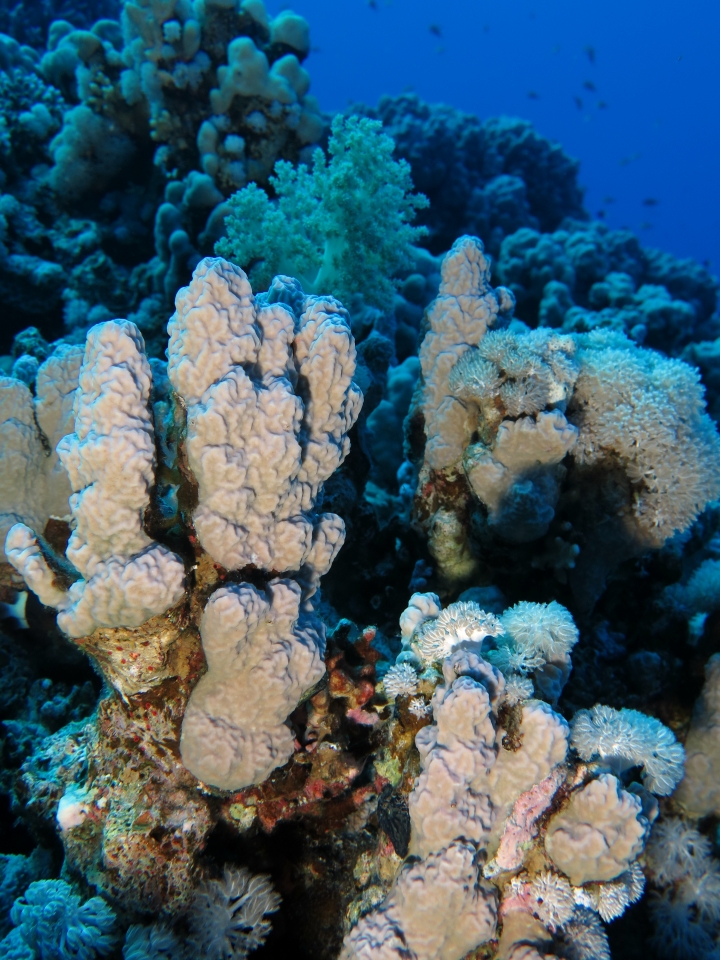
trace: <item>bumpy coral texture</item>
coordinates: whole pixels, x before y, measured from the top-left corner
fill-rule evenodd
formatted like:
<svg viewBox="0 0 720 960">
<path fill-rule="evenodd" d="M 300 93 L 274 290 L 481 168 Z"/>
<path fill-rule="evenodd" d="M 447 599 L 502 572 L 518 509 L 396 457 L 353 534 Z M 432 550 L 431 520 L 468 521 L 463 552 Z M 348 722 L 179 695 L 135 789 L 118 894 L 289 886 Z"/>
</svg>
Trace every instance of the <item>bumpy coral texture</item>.
<svg viewBox="0 0 720 960">
<path fill-rule="evenodd" d="M 364 917 L 346 937 L 340 960 L 459 960 L 477 945 L 487 942 L 494 935 L 496 920 L 496 905 L 492 888 L 478 878 L 475 849 L 471 844 L 459 841 L 417 863 L 406 866 L 399 876 L 391 892 L 380 908 Z"/>
<path fill-rule="evenodd" d="M 328 163 L 320 150 L 314 153 L 312 170 L 280 161 L 270 181 L 278 200 L 275 204 L 253 183 L 233 196 L 228 204 L 227 237 L 217 244 L 216 252 L 247 268 L 254 287 L 267 287 L 275 274 L 285 273 L 297 277 L 308 292 L 334 295 L 346 300 L 360 292 L 368 303 L 384 308 L 395 290 L 391 279 L 399 270 L 412 265 L 410 244 L 422 235 L 421 229 L 410 226 L 416 211 L 427 205 L 424 197 L 412 193 L 412 184 L 407 163 L 393 159 L 394 142 L 380 131 L 380 124 L 369 119 L 335 117 L 333 121 Z"/>
<path fill-rule="evenodd" d="M 613 880 L 625 871 L 642 851 L 647 825 L 641 815 L 642 806 L 639 799 L 621 788 L 618 780 L 612 775 L 604 774 L 572 795 L 569 805 L 551 819 L 546 835 L 545 846 L 554 863 L 567 874 L 573 884 L 578 885 L 588 882 Z"/>
<path fill-rule="evenodd" d="M 691 817 L 699 817 L 720 813 L 720 654 L 714 654 L 705 666 L 705 684 L 701 695 L 696 704 L 689 733 L 685 745 L 687 757 L 685 777 L 679 787 L 676 795 L 678 801 Z"/>
<path fill-rule="evenodd" d="M 294 750 L 294 734 L 285 721 L 302 695 L 324 676 L 324 626 L 313 617 L 300 611 L 301 590 L 293 580 L 275 580 L 262 592 L 249 584 L 233 585 L 217 590 L 207 603 L 200 628 L 208 669 L 191 694 L 183 721 L 180 747 L 184 765 L 199 779 L 220 789 L 235 790 L 264 780 L 274 768 L 285 763 Z"/>
<path fill-rule="evenodd" d="M 363 396 L 352 380 L 355 367 L 354 344 L 345 312 L 336 300 L 299 296 L 302 313 L 297 319 L 283 304 L 257 304 L 245 273 L 224 260 L 207 258 L 198 265 L 191 285 L 178 293 L 176 312 L 169 324 L 168 377 L 188 409 L 187 454 L 189 466 L 198 484 L 198 505 L 192 517 L 199 540 L 214 560 L 231 570 L 251 566 L 271 572 L 305 569 L 311 580 L 327 571 L 344 538 L 343 520 L 332 514 L 314 516 L 313 509 L 320 487 L 344 460 L 350 446 L 347 434 L 359 414 Z"/>
<path fill-rule="evenodd" d="M 97 627 L 138 626 L 151 617 L 162 613 L 179 601 L 184 592 L 184 567 L 178 556 L 150 539 L 142 527 L 154 479 L 155 453 L 153 427 L 149 405 L 151 374 L 140 334 L 135 325 L 122 321 L 99 324 L 89 332 L 75 403 L 75 433 L 65 436 L 58 445 L 58 454 L 75 490 L 70 503 L 75 527 L 67 546 L 67 558 L 82 576 L 65 592 L 55 585 L 54 576 L 40 550 L 33 532 L 23 523 L 11 528 L 5 545 L 9 558 L 45 603 L 59 608 L 58 624 L 68 636 L 77 638 L 90 634 Z"/>
<path fill-rule="evenodd" d="M 477 238 L 463 237 L 455 242 L 452 249 L 443 261 L 440 291 L 428 315 L 429 329 L 422 343 L 420 357 L 423 381 L 422 402 L 427 440 L 424 457 L 432 469 L 442 469 L 461 459 L 473 429 L 466 408 L 452 393 L 448 385 L 449 375 L 460 359 L 474 346 L 480 343 L 489 328 L 495 324 L 499 316 L 511 314 L 514 304 L 513 296 L 504 288 L 493 289 L 490 284 L 490 260 L 484 255 L 483 245 Z"/>
<path fill-rule="evenodd" d="M 35 395 L 18 379 L 0 377 L 0 539 L 4 542 L 11 525 L 22 521 L 42 533 L 50 516 L 65 517 L 69 512 L 70 483 L 55 451 L 58 442 L 73 426 L 73 404 L 82 356 L 82 347 L 62 345 L 37 369 Z"/>
</svg>

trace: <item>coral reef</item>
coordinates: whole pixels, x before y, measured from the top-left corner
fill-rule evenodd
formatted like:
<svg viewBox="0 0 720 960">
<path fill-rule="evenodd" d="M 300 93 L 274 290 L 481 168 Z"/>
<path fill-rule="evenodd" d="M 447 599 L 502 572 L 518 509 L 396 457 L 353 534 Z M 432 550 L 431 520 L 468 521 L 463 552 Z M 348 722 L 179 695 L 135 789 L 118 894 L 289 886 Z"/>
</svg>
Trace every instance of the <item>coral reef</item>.
<svg viewBox="0 0 720 960">
<path fill-rule="evenodd" d="M 482 122 L 447 105 L 428 105 L 411 92 L 395 97 L 382 97 L 376 109 L 360 106 L 354 108 L 355 112 L 378 118 L 395 142 L 397 155 L 409 162 L 415 186 L 430 199 L 430 209 L 418 220 L 429 227 L 431 248 L 436 254 L 447 250 L 457 237 L 465 233 L 476 233 L 487 238 L 489 249 L 496 254 L 505 235 L 513 233 L 522 226 L 554 230 L 565 217 L 583 217 L 582 193 L 577 184 L 578 163 L 565 155 L 560 146 L 541 137 L 528 121 L 508 117 L 492 118 Z"/>
<path fill-rule="evenodd" d="M 278 201 L 272 205 L 265 193 L 253 183 L 233 196 L 227 206 L 226 223 L 227 237 L 217 242 L 217 252 L 247 269 L 253 285 L 265 287 L 277 273 L 295 276 L 310 293 L 330 293 L 346 300 L 361 294 L 369 305 L 382 307 L 394 292 L 390 278 L 412 263 L 409 245 L 423 235 L 423 229 L 409 226 L 417 211 L 428 205 L 425 197 L 411 193 L 412 183 L 406 162 L 392 160 L 393 141 L 381 132 L 380 124 L 363 117 L 335 118 L 328 147 L 330 159 L 327 163 L 321 151 L 315 151 L 311 170 L 280 161 L 270 182 Z"/>
<path fill-rule="evenodd" d="M 505 960 L 717 957 L 720 946 L 718 682 L 720 674 L 720 477 L 717 281 L 705 266 L 645 247 L 632 233 L 592 221 L 583 208 L 577 163 L 522 119 L 473 117 L 405 94 L 329 117 L 309 94 L 309 24 L 289 9 L 271 17 L 261 0 L 20 1 L 0 14 L 0 150 L 0 289 L 5 307 L 0 376 L 0 952 L 7 957 L 154 960 L 290 955 L 315 960 Z"/>
<path fill-rule="evenodd" d="M 429 547 L 445 589 L 456 587 L 476 575 L 483 551 L 492 551 L 494 540 L 520 543 L 537 541 L 547 533 L 556 516 L 594 546 L 592 552 L 572 556 L 570 581 L 581 604 L 592 606 L 616 562 L 661 546 L 673 533 L 684 532 L 719 490 L 715 464 L 719 442 L 716 427 L 707 415 L 698 373 L 684 363 L 638 347 L 620 333 L 600 331 L 569 336 L 524 328 L 488 329 L 509 318 L 514 304 L 512 293 L 489 285 L 489 263 L 477 238 L 462 238 L 445 259 L 440 294 L 429 313 L 429 331 L 421 347 L 422 380 L 407 421 L 408 448 L 419 466 L 414 511 L 429 537 Z"/>
<path fill-rule="evenodd" d="M 354 346 L 340 303 L 305 297 L 298 285 L 289 288 L 303 308 L 297 317 L 279 302 L 257 305 L 245 274 L 223 260 L 205 260 L 198 266 L 192 286 L 179 292 L 171 332 L 168 368 L 147 362 L 138 328 L 126 321 L 107 321 L 89 331 L 74 404 L 74 431 L 57 444 L 75 491 L 71 499 L 73 527 L 63 557 L 24 523 L 16 523 L 7 536 L 8 557 L 44 604 L 58 608 L 58 627 L 94 658 L 121 697 L 102 700 L 97 725 L 90 723 L 80 734 L 94 775 L 82 781 L 58 776 L 47 797 L 48 780 L 30 768 L 22 775 L 26 806 L 54 810 L 69 862 L 109 895 L 137 911 L 143 902 L 173 913 L 190 901 L 196 868 L 193 862 L 213 822 L 206 800 L 192 798 L 193 774 L 226 791 L 261 782 L 294 751 L 295 738 L 284 722 L 300 700 L 323 676 L 324 627 L 313 615 L 309 600 L 343 540 L 339 517 L 311 514 L 317 489 L 348 453 L 347 432 L 358 414 L 363 397 L 353 383 Z M 266 446 L 271 429 L 292 456 L 283 473 L 267 472 Z M 239 567 L 248 575 L 266 572 L 266 590 L 245 581 L 221 586 L 222 579 Z M 154 371 L 156 396 L 163 396 L 163 377 L 177 385 L 176 402 L 150 399 Z M 224 467 L 217 460 L 217 429 L 231 430 Z M 135 758 L 110 742 L 146 744 Z M 153 533 L 176 543 L 178 554 L 146 533 L 148 520 Z M 265 513 L 273 497 L 267 480 L 276 475 L 275 514 Z M 150 767 L 141 784 L 135 780 L 138 759 Z M 171 820 L 175 825 L 169 846 L 159 839 Z M 192 691 L 202 667 L 201 640 L 209 670 Z M 177 740 L 185 769 L 166 741 Z M 256 411 L 244 424 L 241 411 L 250 403 Z M 294 574 L 298 580 L 272 578 L 274 571 Z M 277 682 L 277 697 L 269 696 L 266 681 Z M 252 512 L 261 523 L 252 540 Z M 191 539 L 180 543 L 183 522 Z M 328 389 L 328 371 L 334 371 L 334 388 Z M 246 492 L 237 497 L 241 476 Z"/>
<path fill-rule="evenodd" d="M 303 18 L 285 11 L 271 20 L 261 2 L 239 2 L 235 4 L 172 4 L 161 9 L 143 2 L 124 4 L 117 20 L 105 18 L 87 24 L 85 14 L 56 19 L 48 26 L 46 47 L 40 54 L 5 37 L 7 67 L 0 80 L 3 96 L 1 163 L 4 174 L 0 202 L 0 286 L 13 306 L 14 330 L 40 316 L 46 333 L 62 333 L 62 313 L 67 334 L 81 340 L 87 328 L 100 321 L 135 313 L 156 354 L 162 352 L 167 309 L 203 254 L 210 253 L 222 231 L 226 196 L 249 182 L 266 183 L 277 159 L 306 160 L 325 129 L 316 103 L 307 95 L 309 76 L 300 64 L 309 52 L 309 30 Z"/>
<path fill-rule="evenodd" d="M 497 923 L 502 923 L 499 956 L 518 956 L 518 944 L 556 940 L 558 951 L 542 956 L 566 956 L 561 943 L 594 939 L 597 955 L 610 956 L 604 932 L 594 914 L 613 920 L 642 895 L 644 880 L 638 860 L 657 810 L 638 794 L 639 784 L 626 790 L 616 776 L 574 760 L 568 751 L 570 731 L 565 720 L 530 692 L 520 700 L 506 701 L 506 677 L 482 655 L 491 656 L 503 634 L 500 621 L 477 606 L 459 602 L 441 612 L 435 594 L 416 594 L 402 618 L 402 631 L 409 650 L 430 628 L 448 637 L 448 643 L 435 645 L 435 663 L 442 661 L 442 678 L 434 674 L 432 704 L 433 721 L 414 736 L 422 766 L 408 797 L 411 830 L 409 852 L 418 858 L 402 867 L 386 899 L 354 926 L 346 938 L 342 957 L 435 957 L 458 960 L 471 950 L 495 938 Z M 562 650 L 575 639 L 573 619 L 550 607 L 530 604 L 510 609 L 502 618 L 518 643 L 554 645 Z M 672 733 L 647 716 L 649 741 L 656 750 Z M 424 892 L 430 879 L 435 883 L 436 896 L 430 904 Z M 407 666 L 401 652 L 397 666 Z"/>
</svg>

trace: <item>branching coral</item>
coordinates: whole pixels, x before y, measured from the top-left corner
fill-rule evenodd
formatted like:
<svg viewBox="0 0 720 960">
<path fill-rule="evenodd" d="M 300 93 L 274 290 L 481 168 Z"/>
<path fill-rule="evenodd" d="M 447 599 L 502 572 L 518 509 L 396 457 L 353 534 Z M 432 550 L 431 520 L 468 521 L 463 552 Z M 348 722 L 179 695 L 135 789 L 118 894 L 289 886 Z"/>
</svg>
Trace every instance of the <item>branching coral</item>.
<svg viewBox="0 0 720 960">
<path fill-rule="evenodd" d="M 58 625 L 98 658 L 109 680 L 127 699 L 177 676 L 187 677 L 194 652 L 188 617 L 197 617 L 209 669 L 191 695 L 184 715 L 180 748 L 187 769 L 215 788 L 236 789 L 261 781 L 293 753 L 295 739 L 285 721 L 300 699 L 323 676 L 324 626 L 312 616 L 308 601 L 342 543 L 344 529 L 339 516 L 312 512 L 321 485 L 341 463 L 349 448 L 347 433 L 358 414 L 363 396 L 352 381 L 356 353 L 343 308 L 337 301 L 306 298 L 297 283 L 278 279 L 270 294 L 256 304 L 244 273 L 222 260 L 200 263 L 192 286 L 179 294 L 177 315 L 172 319 L 168 367 L 147 361 L 138 329 L 126 320 L 103 323 L 90 330 L 75 403 L 75 433 L 60 440 L 59 453 L 76 491 L 72 498 L 74 528 L 67 547 L 67 565 L 22 522 L 8 535 L 8 554 L 42 601 L 59 609 Z M 182 521 L 193 524 L 192 542 L 203 570 L 190 581 L 180 557 L 145 533 L 146 520 L 180 537 Z M 253 566 L 266 584 L 236 583 L 216 590 L 219 571 Z M 187 483 L 197 489 L 196 508 L 178 516 L 179 456 Z M 179 606 L 200 580 L 204 608 Z M 270 579 L 276 571 L 295 571 L 299 581 Z M 298 306 L 298 316 L 272 298 L 282 296 Z M 155 484 L 156 469 L 175 482 Z M 171 381 L 179 397 L 173 408 L 168 397 Z M 184 427 L 180 452 L 175 417 Z M 162 464 L 156 463 L 155 427 Z M 152 368 L 157 378 L 151 407 Z M 65 589 L 78 570 L 84 577 Z"/>
<path fill-rule="evenodd" d="M 217 252 L 246 268 L 254 286 L 266 286 L 275 274 L 287 274 L 297 277 L 308 292 L 333 295 L 346 299 L 361 292 L 367 303 L 383 307 L 393 295 L 392 277 L 399 269 L 411 265 L 410 246 L 423 232 L 410 225 L 417 211 L 427 204 L 424 197 L 414 194 L 407 164 L 392 159 L 394 143 L 380 131 L 380 124 L 366 119 L 337 117 L 333 122 L 328 163 L 320 151 L 314 153 L 312 170 L 280 162 L 270 180 L 278 199 L 274 205 L 263 191 L 252 184 L 230 198 L 226 221 L 227 237 L 216 245 Z"/>
<path fill-rule="evenodd" d="M 263 944 L 272 926 L 267 916 L 279 910 L 280 896 L 274 891 L 269 877 L 262 875 L 253 875 L 245 868 L 234 869 L 226 867 L 223 879 L 208 881 L 198 890 L 190 917 L 192 931 L 191 942 L 198 954 L 210 960 L 244 960 L 250 952 Z"/>
</svg>

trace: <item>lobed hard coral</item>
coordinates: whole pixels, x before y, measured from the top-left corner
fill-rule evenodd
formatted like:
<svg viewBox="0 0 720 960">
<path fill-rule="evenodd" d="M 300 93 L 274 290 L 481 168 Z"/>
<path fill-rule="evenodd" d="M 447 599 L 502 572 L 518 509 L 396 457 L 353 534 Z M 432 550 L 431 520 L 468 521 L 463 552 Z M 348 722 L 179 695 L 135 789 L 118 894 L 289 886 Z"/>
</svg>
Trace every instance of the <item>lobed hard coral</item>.
<svg viewBox="0 0 720 960">
<path fill-rule="evenodd" d="M 150 539 L 143 529 L 143 516 L 150 503 L 150 489 L 154 481 L 155 451 L 149 400 L 151 376 L 140 335 L 133 324 L 110 322 L 95 327 L 88 337 L 74 408 L 76 432 L 61 439 L 57 450 L 75 491 L 71 506 L 75 526 L 65 551 L 72 568 L 63 572 L 71 583 L 68 590 L 56 584 L 55 573 L 45 558 L 35 532 L 23 523 L 12 526 L 5 544 L 8 558 L 46 605 L 59 609 L 59 626 L 72 638 L 87 636 L 98 627 L 137 627 L 152 617 L 163 614 L 184 596 L 184 567 L 178 556 Z"/>
<path fill-rule="evenodd" d="M 386 899 L 358 921 L 346 937 L 342 957 L 442 956 L 459 960 L 464 951 L 495 938 L 496 922 L 500 927 L 498 957 L 521 956 L 520 945 L 537 944 L 538 956 L 609 956 L 606 937 L 597 915 L 612 921 L 643 895 L 644 877 L 638 860 L 655 814 L 638 784 L 628 791 L 614 775 L 574 762 L 568 752 L 570 729 L 549 705 L 528 695 L 520 701 L 507 702 L 505 675 L 485 659 L 502 637 L 478 628 L 473 636 L 471 629 L 443 654 L 442 677 L 432 696 L 433 721 L 414 735 L 422 766 L 409 787 L 408 806 L 411 827 L 409 853 L 417 858 L 401 868 Z M 517 636 L 535 632 L 536 641 L 567 652 L 577 636 L 569 613 L 550 609 L 530 615 L 533 604 L 515 606 L 498 621 L 514 625 Z M 405 667 L 412 637 L 441 620 L 436 596 L 416 594 L 401 620 L 405 649 L 398 658 L 398 667 Z M 436 870 L 443 863 L 442 902 L 451 883 L 474 887 L 475 899 L 455 900 L 453 917 L 438 916 L 422 899 L 427 874 Z M 458 858 L 465 849 L 486 866 L 474 879 Z M 468 603 L 448 606 L 451 624 L 453 611 L 466 614 Z M 472 618 L 476 625 L 489 616 L 480 610 Z M 478 928 L 479 909 L 484 917 L 484 931 Z M 429 669 L 419 678 L 422 685 L 431 677 Z"/>
<path fill-rule="evenodd" d="M 0 565 L 0 806 L 8 811 L 7 849 L 27 849 L 31 837 L 65 855 L 62 877 L 81 886 L 46 890 L 51 944 L 27 943 L 18 925 L 0 950 L 29 959 L 74 945 L 88 958 L 105 950 L 103 935 L 76 921 L 82 897 L 97 891 L 116 912 L 111 953 L 134 957 L 244 956 L 257 946 L 330 960 L 336 957 L 610 958 L 606 925 L 625 915 L 609 936 L 632 952 L 642 936 L 657 956 L 716 956 L 718 940 L 713 669 L 691 720 L 702 662 L 716 647 L 717 437 L 703 407 L 717 414 L 717 282 L 704 267 L 644 248 L 635 236 L 586 219 L 574 161 L 522 120 L 478 120 L 406 95 L 335 118 L 328 157 L 312 151 L 330 124 L 308 93 L 309 26 L 290 10 L 270 18 L 260 0 L 153 4 L 130 0 L 97 23 L 84 3 L 44 3 L 29 26 L 27 0 L 0 18 L 35 50 L 0 36 L 0 292 L 6 305 L 6 354 L 0 358 L 0 513 L 10 562 Z M 7 856 L 5 899 L 60 868 L 56 860 Z M 228 231 L 257 288 L 233 265 L 204 257 Z M 272 871 L 285 900 L 271 943 L 268 924 L 280 901 L 263 871 Z M 165 325 L 179 289 L 167 363 Z M 648 876 L 648 906 L 631 911 Z"/>
<path fill-rule="evenodd" d="M 297 749 L 287 718 L 324 675 L 325 630 L 309 603 L 343 538 L 341 518 L 313 512 L 318 490 L 349 451 L 347 435 L 363 399 L 353 381 L 355 347 L 340 303 L 306 297 L 298 285 L 279 278 L 269 296 L 255 298 L 244 273 L 221 259 L 200 263 L 192 286 L 178 295 L 167 365 L 146 359 L 139 330 L 129 321 L 108 321 L 90 330 L 74 402 L 74 431 L 57 444 L 75 492 L 70 501 L 73 525 L 50 540 L 17 522 L 7 537 L 8 556 L 44 604 L 58 608 L 58 626 L 93 658 L 121 697 L 107 696 L 83 734 L 88 767 L 67 767 L 61 777 L 53 750 L 54 787 L 32 765 L 22 776 L 27 805 L 58 821 L 67 858 L 78 872 L 126 908 L 141 911 L 143 902 L 171 914 L 187 907 L 199 872 L 196 860 L 215 818 L 204 793 L 239 789 L 262 781 Z M 63 420 L 51 405 L 43 418 L 56 431 Z M 268 465 L 266 448 L 271 437 L 279 455 Z M 75 752 L 66 739 L 59 753 Z M 53 547 L 67 542 L 64 557 Z"/>
</svg>

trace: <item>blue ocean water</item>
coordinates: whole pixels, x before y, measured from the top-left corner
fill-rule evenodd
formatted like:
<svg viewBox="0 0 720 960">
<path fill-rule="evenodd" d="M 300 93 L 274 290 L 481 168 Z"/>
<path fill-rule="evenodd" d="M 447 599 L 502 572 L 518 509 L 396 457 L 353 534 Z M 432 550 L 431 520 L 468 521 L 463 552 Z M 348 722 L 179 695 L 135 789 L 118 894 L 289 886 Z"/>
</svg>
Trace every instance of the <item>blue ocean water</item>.
<svg viewBox="0 0 720 960">
<path fill-rule="evenodd" d="M 325 110 L 341 110 L 355 100 L 374 105 L 380 96 L 411 89 L 429 103 L 443 102 L 483 118 L 503 114 L 530 119 L 541 134 L 559 141 L 567 153 L 581 160 L 580 182 L 586 189 L 586 208 L 614 228 L 627 227 L 637 233 L 644 244 L 694 258 L 720 271 L 720 179 L 716 173 L 720 144 L 720 65 L 716 39 L 720 31 L 720 5 L 712 0 L 696 0 L 684 6 L 672 0 L 453 0 L 444 4 L 429 0 L 301 0 L 293 5 L 311 24 L 313 50 L 307 63 L 312 76 L 312 90 Z"/>
</svg>

